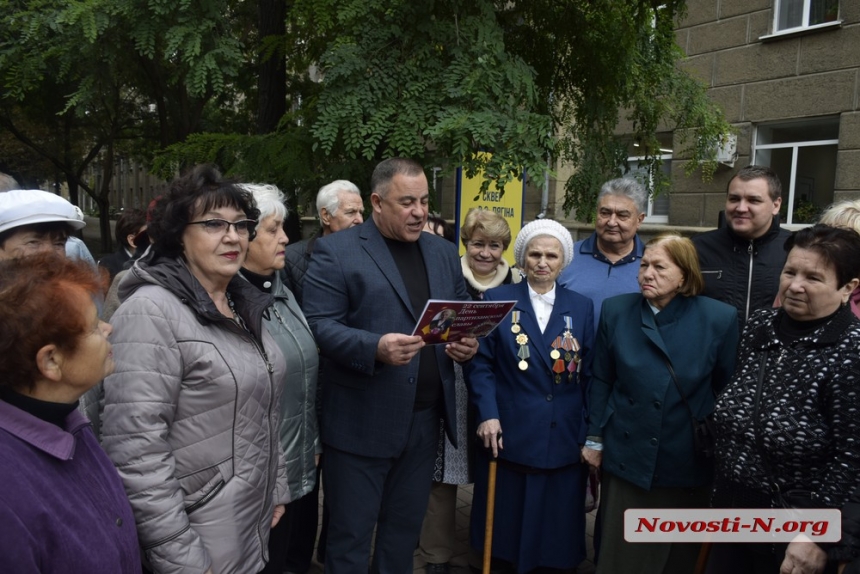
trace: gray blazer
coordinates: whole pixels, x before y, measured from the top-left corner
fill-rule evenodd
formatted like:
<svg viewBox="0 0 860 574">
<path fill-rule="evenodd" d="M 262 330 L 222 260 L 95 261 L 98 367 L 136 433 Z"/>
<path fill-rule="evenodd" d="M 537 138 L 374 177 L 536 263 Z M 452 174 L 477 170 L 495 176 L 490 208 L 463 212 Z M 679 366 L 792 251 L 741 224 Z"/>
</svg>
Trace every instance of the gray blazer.
<svg viewBox="0 0 860 574">
<path fill-rule="evenodd" d="M 415 397 L 420 353 L 408 365 L 396 366 L 376 362 L 375 356 L 379 339 L 388 332 L 411 334 L 418 318 L 413 311 L 407 290 L 383 237 L 371 217 L 364 224 L 317 239 L 305 282 L 303 304 L 306 316 L 322 354 L 327 360 L 323 362 L 321 380 L 323 400 L 321 430 L 323 443 L 354 454 L 373 457 L 392 457 L 401 452 L 407 441 Z M 427 271 L 431 299 L 469 300 L 455 246 L 442 238 L 423 232 L 418 241 Z M 455 413 L 453 361 L 444 353 L 444 345 L 435 345 L 435 351 L 443 386 L 446 429 L 452 442 L 456 441 L 452 426 L 456 420 Z"/>
</svg>

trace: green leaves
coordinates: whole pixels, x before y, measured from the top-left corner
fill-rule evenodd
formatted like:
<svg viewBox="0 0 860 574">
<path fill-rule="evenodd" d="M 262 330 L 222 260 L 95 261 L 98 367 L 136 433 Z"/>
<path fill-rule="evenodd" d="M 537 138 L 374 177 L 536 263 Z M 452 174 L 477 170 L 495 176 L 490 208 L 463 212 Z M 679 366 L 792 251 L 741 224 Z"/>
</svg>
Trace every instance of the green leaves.
<svg viewBox="0 0 860 574">
<path fill-rule="evenodd" d="M 157 161 L 166 174 L 181 164 L 211 160 L 252 179 L 274 181 L 312 195 L 319 180 L 338 174 L 367 174 L 379 160 L 396 154 L 423 159 L 425 165 L 463 166 L 468 174 L 485 172 L 484 187 L 503 187 L 527 175 L 542 180 L 550 161 L 563 161 L 576 169 L 566 184 L 564 208 L 587 220 L 601 182 L 622 174 L 630 139 L 638 143 L 655 178 L 655 193 L 668 189 L 657 167 L 661 132 L 675 131 L 674 153 L 692 158 L 688 166 L 708 176 L 711 145 L 730 130 L 718 108 L 708 101 L 704 87 L 676 67 L 681 53 L 675 44 L 674 21 L 684 9 L 684 0 L 528 0 L 296 0 L 288 5 L 285 34 L 259 31 L 256 3 L 233 0 L 0 0 L 0 100 L 29 108 L 31 117 L 74 118 L 89 131 L 77 140 L 113 142 L 121 152 L 151 156 L 153 149 L 164 150 Z M 257 65 L 268 58 L 284 58 L 287 70 L 287 98 L 293 108 L 284 116 L 276 133 L 252 138 L 253 113 L 258 98 L 283 101 L 283 79 L 276 95 L 256 93 Z"/>
<path fill-rule="evenodd" d="M 349 157 L 360 157 L 370 161 L 396 155 L 435 158 L 466 166 L 471 172 L 480 167 L 493 169 L 495 184 L 501 187 L 521 174 L 524 166 L 537 173 L 545 169 L 545 157 L 553 148 L 550 116 L 536 111 L 535 71 L 522 60 L 506 52 L 503 31 L 496 20 L 493 2 L 481 1 L 464 4 L 457 2 L 416 3 L 399 0 L 379 0 L 372 2 L 353 0 L 338 3 L 337 27 L 341 34 L 320 57 L 326 77 L 312 133 L 326 154 L 341 144 Z M 296 4 L 308 11 L 312 5 L 319 11 L 324 3 L 305 0 Z M 480 151 L 493 151 L 490 162 L 475 155 Z"/>
<path fill-rule="evenodd" d="M 684 1 L 654 2 L 639 0 L 594 0 L 586 2 L 542 0 L 519 3 L 497 3 L 497 13 L 504 24 L 507 49 L 529 63 L 536 70 L 535 83 L 547 113 L 551 114 L 558 143 L 558 158 L 576 169 L 566 185 L 565 212 L 575 211 L 579 219 L 588 220 L 592 216 L 599 186 L 608 179 L 622 175 L 626 161 L 628 144 L 637 142 L 653 172 L 654 193 L 665 192 L 669 186 L 657 167 L 661 146 L 657 133 L 680 129 L 673 145 L 676 154 L 686 154 L 684 134 L 691 133 L 714 135 L 731 129 L 716 106 L 709 101 L 703 88 L 676 67 L 683 55 L 675 43 L 673 22 L 683 13 Z M 693 169 L 704 160 L 697 145 L 691 154 Z M 623 138 L 619 127 L 621 120 L 625 122 Z"/>
<path fill-rule="evenodd" d="M 298 0 L 295 9 L 317 16 L 335 36 L 318 58 L 326 76 L 312 133 L 325 154 L 341 145 L 348 156 L 374 160 L 393 155 L 425 156 L 428 163 L 443 160 L 468 168 L 489 170 L 485 184 L 503 187 L 524 171 L 542 178 L 549 156 L 573 165 L 577 169 L 566 185 L 565 211 L 576 210 L 579 217 L 590 218 L 601 182 L 623 174 L 628 142 L 619 140 L 616 131 L 620 119 L 634 127 L 629 137 L 638 142 L 654 175 L 654 192 L 666 191 L 667 183 L 658 169 L 660 148 L 657 132 L 680 128 L 679 134 L 696 133 L 690 152 L 682 150 L 683 136 L 675 142 L 676 151 L 692 155 L 694 167 L 706 160 L 701 143 L 730 129 L 717 108 L 707 100 L 704 89 L 675 66 L 681 54 L 674 41 L 673 21 L 685 7 L 682 0 L 657 4 L 640 0 L 595 0 L 588 2 L 538 0 L 516 3 L 482 0 L 468 3 L 455 1 L 409 2 L 402 0 L 346 1 Z M 489 162 L 476 154 L 481 151 L 493 151 Z"/>
<path fill-rule="evenodd" d="M 68 2 L 65 9 L 59 12 L 55 21 L 58 29 L 65 26 L 76 26 L 80 28 L 80 32 L 85 40 L 91 43 L 95 42 L 108 26 L 110 21 L 109 15 L 105 12 L 94 10 L 87 3 L 80 1 Z"/>
</svg>

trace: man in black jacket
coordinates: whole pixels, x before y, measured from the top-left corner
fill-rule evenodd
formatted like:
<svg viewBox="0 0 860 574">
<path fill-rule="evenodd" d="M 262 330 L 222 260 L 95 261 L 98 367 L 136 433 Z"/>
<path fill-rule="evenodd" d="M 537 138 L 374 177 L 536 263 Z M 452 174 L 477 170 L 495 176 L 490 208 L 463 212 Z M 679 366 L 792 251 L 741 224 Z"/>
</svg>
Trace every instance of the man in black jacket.
<svg viewBox="0 0 860 574">
<path fill-rule="evenodd" d="M 790 232 L 779 227 L 779 211 L 781 203 L 781 183 L 776 174 L 768 167 L 752 165 L 741 169 L 728 184 L 725 212 L 726 225 L 693 238 L 699 257 L 706 286 L 703 294 L 735 306 L 739 314 L 739 325 L 743 325 L 755 309 L 772 306 L 778 291 L 779 277 L 786 258 L 784 243 Z"/>
</svg>

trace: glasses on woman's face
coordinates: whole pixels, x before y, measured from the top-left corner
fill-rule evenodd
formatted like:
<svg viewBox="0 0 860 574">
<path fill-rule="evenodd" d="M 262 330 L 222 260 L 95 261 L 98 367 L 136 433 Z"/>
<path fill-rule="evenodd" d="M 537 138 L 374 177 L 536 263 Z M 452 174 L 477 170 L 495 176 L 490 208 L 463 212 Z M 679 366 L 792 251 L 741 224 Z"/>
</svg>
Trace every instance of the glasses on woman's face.
<svg viewBox="0 0 860 574">
<path fill-rule="evenodd" d="M 201 225 L 206 232 L 213 235 L 222 235 L 227 233 L 231 225 L 240 237 L 247 237 L 251 230 L 255 228 L 257 221 L 250 219 L 245 219 L 233 222 L 218 218 L 213 218 L 205 220 L 189 222 L 189 225 Z"/>
</svg>

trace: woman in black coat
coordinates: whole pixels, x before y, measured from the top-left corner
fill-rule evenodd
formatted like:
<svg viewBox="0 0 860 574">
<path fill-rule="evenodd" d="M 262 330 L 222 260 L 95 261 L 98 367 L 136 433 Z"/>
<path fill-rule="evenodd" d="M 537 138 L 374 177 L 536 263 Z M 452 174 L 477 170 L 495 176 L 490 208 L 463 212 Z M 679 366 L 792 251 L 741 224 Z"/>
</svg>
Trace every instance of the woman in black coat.
<svg viewBox="0 0 860 574">
<path fill-rule="evenodd" d="M 116 224 L 115 235 L 118 247 L 116 252 L 103 257 L 98 261 L 98 265 L 108 270 L 111 282 L 117 274 L 124 269 L 125 264 L 133 257 L 137 247 L 136 239 L 140 233 L 146 229 L 146 215 L 144 211 L 136 208 L 125 209 Z"/>
<path fill-rule="evenodd" d="M 741 339 L 735 375 L 716 403 L 714 418 L 717 430 L 717 473 L 712 500 L 714 508 L 841 508 L 860 485 L 860 445 L 856 439 L 860 430 L 860 323 L 847 303 L 860 281 L 860 236 L 852 230 L 818 225 L 795 232 L 786 242 L 788 256 L 780 277 L 779 297 L 783 308 L 759 310 L 750 317 Z M 851 554 L 841 542 L 826 548 L 827 556 L 812 556 L 813 545 L 796 542 L 786 550 L 785 544 L 716 544 L 712 550 L 708 573 L 757 573 L 797 572 L 809 574 L 822 572 L 828 557 L 832 571 Z"/>
</svg>

